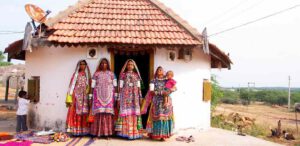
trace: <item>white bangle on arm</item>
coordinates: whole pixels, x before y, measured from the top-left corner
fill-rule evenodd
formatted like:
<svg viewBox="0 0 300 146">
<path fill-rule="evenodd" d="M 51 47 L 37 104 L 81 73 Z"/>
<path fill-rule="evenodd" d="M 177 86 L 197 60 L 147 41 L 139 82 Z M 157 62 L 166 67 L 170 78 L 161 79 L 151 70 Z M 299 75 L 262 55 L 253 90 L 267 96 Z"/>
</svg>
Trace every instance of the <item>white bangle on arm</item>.
<svg viewBox="0 0 300 146">
<path fill-rule="evenodd" d="M 154 91 L 154 84 L 152 83 L 149 84 L 150 91 Z"/>
<path fill-rule="evenodd" d="M 94 88 L 96 84 L 96 80 L 92 79 L 92 82 L 91 87 Z"/>
<path fill-rule="evenodd" d="M 137 87 L 141 88 L 139 87 L 141 87 L 140 81 L 137 81 Z"/>
<path fill-rule="evenodd" d="M 120 80 L 120 88 L 123 88 L 124 82 L 123 80 Z"/>
<path fill-rule="evenodd" d="M 113 81 L 113 86 L 116 87 L 117 87 L 117 80 L 115 78 Z"/>
</svg>

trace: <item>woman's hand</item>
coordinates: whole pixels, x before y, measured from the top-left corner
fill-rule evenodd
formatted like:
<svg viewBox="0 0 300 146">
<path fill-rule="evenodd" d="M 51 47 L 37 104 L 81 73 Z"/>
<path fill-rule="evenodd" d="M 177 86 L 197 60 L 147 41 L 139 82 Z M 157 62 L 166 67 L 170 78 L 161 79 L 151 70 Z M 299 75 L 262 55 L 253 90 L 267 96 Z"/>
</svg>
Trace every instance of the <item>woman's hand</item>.
<svg viewBox="0 0 300 146">
<path fill-rule="evenodd" d="M 143 98 L 140 98 L 139 103 L 140 101 L 140 105 L 142 105 L 144 100 Z"/>
<path fill-rule="evenodd" d="M 175 87 L 171 88 L 172 93 L 173 92 L 177 91 L 177 88 L 174 86 Z"/>
<path fill-rule="evenodd" d="M 71 105 L 71 103 L 66 103 L 66 107 L 69 108 Z"/>
<path fill-rule="evenodd" d="M 167 91 L 162 91 L 162 95 L 165 96 L 169 95 L 171 93 Z"/>
<path fill-rule="evenodd" d="M 155 91 L 150 91 L 150 93 L 153 97 L 155 95 Z"/>
</svg>

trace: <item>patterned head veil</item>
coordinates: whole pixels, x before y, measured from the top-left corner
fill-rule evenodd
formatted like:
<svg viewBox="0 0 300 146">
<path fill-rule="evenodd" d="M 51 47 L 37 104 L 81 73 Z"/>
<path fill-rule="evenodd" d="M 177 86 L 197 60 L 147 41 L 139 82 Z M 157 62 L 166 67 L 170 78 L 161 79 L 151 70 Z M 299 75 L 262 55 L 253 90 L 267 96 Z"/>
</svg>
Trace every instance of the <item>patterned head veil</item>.
<svg viewBox="0 0 300 146">
<path fill-rule="evenodd" d="M 158 70 L 161 69 L 163 69 L 162 66 L 158 66 L 156 70 L 154 75 L 154 79 L 155 79 L 158 77 L 157 73 L 158 75 Z M 164 72 L 163 74 L 165 74 Z"/>
<path fill-rule="evenodd" d="M 134 66 L 134 67 L 133 71 L 137 73 L 140 80 L 142 80 L 142 78 L 141 78 L 139 70 L 134 60 L 133 59 L 129 59 L 125 62 L 124 66 L 123 66 L 119 76 L 120 79 L 122 73 L 123 73 L 127 70 L 127 66 L 128 62 L 132 62 Z"/>
<path fill-rule="evenodd" d="M 104 61 L 108 62 L 107 63 L 107 70 L 111 71 L 110 64 L 107 58 L 102 58 L 99 62 L 98 66 L 97 67 L 96 72 L 99 71 L 100 71 L 101 62 Z"/>
<path fill-rule="evenodd" d="M 80 68 L 80 63 L 83 62 L 86 64 L 85 73 L 87 80 L 87 85 L 90 85 L 91 81 L 91 77 L 90 70 L 88 66 L 86 61 L 84 60 L 80 60 L 77 64 L 75 71 L 72 77 L 71 82 L 69 86 L 68 93 L 70 95 L 72 95 L 74 90 L 78 75 Z"/>
</svg>

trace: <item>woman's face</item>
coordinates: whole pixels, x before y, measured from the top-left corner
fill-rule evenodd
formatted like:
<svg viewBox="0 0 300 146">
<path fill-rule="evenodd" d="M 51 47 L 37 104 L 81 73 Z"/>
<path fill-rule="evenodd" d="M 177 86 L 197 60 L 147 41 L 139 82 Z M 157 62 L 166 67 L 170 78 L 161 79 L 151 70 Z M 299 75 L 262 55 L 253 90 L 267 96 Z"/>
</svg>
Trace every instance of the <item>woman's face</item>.
<svg viewBox="0 0 300 146">
<path fill-rule="evenodd" d="M 160 78 L 162 78 L 164 75 L 163 67 L 162 69 L 161 67 L 157 69 L 157 76 Z"/>
<path fill-rule="evenodd" d="M 83 70 L 85 70 L 87 64 L 83 61 L 81 61 L 80 64 L 80 68 L 81 72 Z"/>
<path fill-rule="evenodd" d="M 107 70 L 108 64 L 106 60 L 102 60 L 100 64 L 100 65 L 102 69 L 103 70 Z"/>
<path fill-rule="evenodd" d="M 127 64 L 127 67 L 126 67 L 128 71 L 132 71 L 134 68 L 134 63 L 131 61 L 130 60 Z"/>
</svg>

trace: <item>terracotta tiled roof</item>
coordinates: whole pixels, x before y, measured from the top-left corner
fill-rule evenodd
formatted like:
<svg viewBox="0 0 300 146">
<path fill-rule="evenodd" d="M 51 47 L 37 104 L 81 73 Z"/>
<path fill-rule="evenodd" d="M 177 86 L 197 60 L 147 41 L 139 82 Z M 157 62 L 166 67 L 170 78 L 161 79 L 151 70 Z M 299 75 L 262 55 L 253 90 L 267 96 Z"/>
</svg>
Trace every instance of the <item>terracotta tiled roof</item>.
<svg viewBox="0 0 300 146">
<path fill-rule="evenodd" d="M 218 48 L 215 44 L 209 43 L 209 47 L 211 56 L 211 67 L 214 68 L 226 68 L 230 69 L 231 68 L 231 64 L 233 64 L 230 58 L 229 57 L 229 53 L 228 55 L 226 54 Z"/>
<path fill-rule="evenodd" d="M 191 27 L 184 22 L 178 20 L 178 16 L 173 17 L 174 13 L 164 8 L 161 4 L 154 0 L 91 0 L 73 9 L 68 15 L 61 18 L 55 23 L 48 28 L 54 32 L 49 35 L 48 40 L 51 41 L 66 43 L 114 43 L 137 44 L 162 44 L 166 45 L 168 44 L 196 45 L 201 44 L 201 40 L 191 31 Z"/>
<path fill-rule="evenodd" d="M 6 47 L 4 53 L 8 53 L 8 60 L 15 59 L 21 60 L 25 60 L 25 52 L 23 49 L 22 51 L 23 39 L 19 40 L 18 40 L 8 45 L 10 46 Z"/>
</svg>

